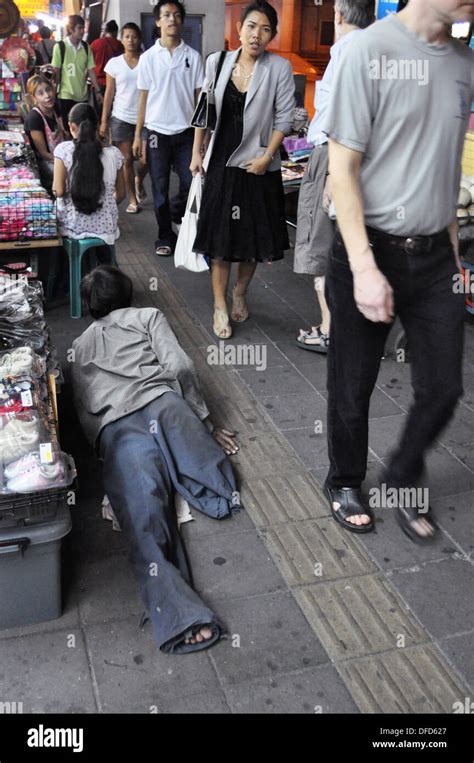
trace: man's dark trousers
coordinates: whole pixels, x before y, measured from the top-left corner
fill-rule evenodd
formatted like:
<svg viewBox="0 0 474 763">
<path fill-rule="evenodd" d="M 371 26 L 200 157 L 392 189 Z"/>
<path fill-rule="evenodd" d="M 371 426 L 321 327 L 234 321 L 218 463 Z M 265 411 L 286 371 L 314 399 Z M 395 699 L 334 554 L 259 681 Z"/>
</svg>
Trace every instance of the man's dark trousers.
<svg viewBox="0 0 474 763">
<path fill-rule="evenodd" d="M 457 274 L 453 248 L 447 231 L 437 238 L 430 251 L 408 251 L 390 242 L 385 234 L 372 236 L 368 230 L 377 266 L 388 280 L 394 292 L 395 309 L 405 330 L 410 356 L 414 400 L 402 435 L 391 456 L 386 475 L 386 482 L 399 487 L 414 485 L 423 470 L 425 452 L 448 422 L 462 393 L 462 366 L 464 311 L 464 297 L 453 290 L 453 275 Z M 356 307 L 353 294 L 353 279 L 341 234 L 337 231 L 329 261 L 326 285 L 326 296 L 331 315 L 331 342 L 328 357 L 328 445 L 330 465 L 327 482 L 330 487 L 359 487 L 365 478 L 367 464 L 369 403 L 376 381 L 385 344 L 391 325 L 368 321 Z"/>
<path fill-rule="evenodd" d="M 194 137 L 194 129 L 190 128 L 180 133 L 171 136 L 149 130 L 147 145 L 147 162 L 150 173 L 153 194 L 155 214 L 158 226 L 158 238 L 155 243 L 155 247 L 170 246 L 173 250 L 176 242 L 176 235 L 172 229 L 172 222 L 180 222 L 184 214 L 192 177 L 189 167 L 192 159 L 192 149 Z M 170 169 L 175 171 L 179 178 L 179 193 L 169 202 Z"/>
</svg>

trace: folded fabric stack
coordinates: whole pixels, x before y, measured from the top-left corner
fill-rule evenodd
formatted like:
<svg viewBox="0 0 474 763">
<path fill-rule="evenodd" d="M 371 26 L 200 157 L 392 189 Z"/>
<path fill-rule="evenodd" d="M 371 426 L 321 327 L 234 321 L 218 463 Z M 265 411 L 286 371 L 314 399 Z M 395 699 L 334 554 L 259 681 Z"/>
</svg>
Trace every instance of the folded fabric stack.
<svg viewBox="0 0 474 763">
<path fill-rule="evenodd" d="M 0 197 L 0 241 L 8 241 L 38 239 L 51 239 L 57 237 L 57 220 L 54 202 L 49 196 L 46 191 L 37 186 L 14 191 L 10 185 Z"/>
<path fill-rule="evenodd" d="M 13 494 L 41 493 L 47 490 L 57 490 L 70 485 L 76 475 L 74 463 L 71 457 L 61 451 L 57 435 L 47 374 L 59 372 L 44 319 L 42 286 L 39 282 L 29 283 L 26 278 L 16 278 L 12 276 L 0 276 L 0 341 L 5 349 L 0 352 L 0 494 L 4 496 L 0 501 L 0 512 L 5 501 Z"/>
</svg>

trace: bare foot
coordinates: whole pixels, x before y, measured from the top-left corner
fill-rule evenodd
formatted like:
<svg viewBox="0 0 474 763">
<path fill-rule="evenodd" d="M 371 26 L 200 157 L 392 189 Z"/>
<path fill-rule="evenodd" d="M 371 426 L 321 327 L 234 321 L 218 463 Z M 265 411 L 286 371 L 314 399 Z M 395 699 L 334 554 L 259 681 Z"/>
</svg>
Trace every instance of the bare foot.
<svg viewBox="0 0 474 763">
<path fill-rule="evenodd" d="M 345 521 L 358 526 L 370 524 L 371 520 L 370 516 L 366 514 L 355 514 L 346 517 Z M 333 501 L 333 507 L 336 511 L 340 509 L 341 505 L 338 501 Z"/>
<path fill-rule="evenodd" d="M 433 536 L 435 532 L 435 528 L 430 522 L 422 518 L 409 523 L 415 532 L 419 537 L 426 538 Z"/>
<path fill-rule="evenodd" d="M 212 629 L 208 626 L 203 626 L 194 636 L 185 640 L 185 644 L 192 644 L 201 643 L 204 641 L 208 640 L 212 637 L 213 633 Z"/>
</svg>

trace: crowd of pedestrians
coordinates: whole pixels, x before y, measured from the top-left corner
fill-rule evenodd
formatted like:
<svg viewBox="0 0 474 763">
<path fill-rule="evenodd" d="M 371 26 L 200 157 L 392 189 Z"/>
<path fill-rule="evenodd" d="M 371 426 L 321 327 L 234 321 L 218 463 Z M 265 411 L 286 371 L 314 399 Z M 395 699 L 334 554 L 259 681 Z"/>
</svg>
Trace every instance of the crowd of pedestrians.
<svg viewBox="0 0 474 763">
<path fill-rule="evenodd" d="M 411 351 L 414 401 L 398 443 L 387 462 L 383 481 L 398 491 L 413 487 L 423 476 L 426 451 L 450 419 L 462 391 L 463 296 L 454 292 L 451 281 L 459 266 L 456 211 L 462 148 L 474 93 L 473 51 L 450 37 L 451 23 L 473 19 L 474 9 L 459 0 L 413 0 L 399 13 L 374 24 L 374 0 L 335 0 L 336 40 L 325 75 L 316 88 L 316 111 L 307 136 L 314 147 L 304 175 L 299 199 L 294 271 L 314 275 L 322 323 L 301 330 L 296 340 L 300 348 L 327 355 L 329 471 L 324 486 L 333 518 L 352 533 L 373 531 L 374 517 L 360 494 L 367 467 L 369 404 L 393 317 L 400 316 Z M 258 1 L 244 7 L 238 27 L 240 48 L 211 54 L 204 70 L 200 55 L 181 39 L 186 10 L 180 0 L 160 0 L 153 10 L 159 39 L 145 52 L 139 27 L 125 23 L 118 43 L 116 25 L 108 23 L 105 37 L 89 46 L 82 40 L 85 25 L 79 16 L 69 17 L 66 42 L 55 44 L 51 59 L 58 85 L 58 107 L 50 81 L 41 75 L 31 78 L 29 90 L 34 107 L 28 119 L 28 131 L 45 175 L 52 173 L 62 234 L 72 237 L 97 236 L 112 244 L 119 233 L 117 204 L 127 195 L 127 213 L 137 214 L 145 194 L 143 182 L 148 167 L 158 231 L 153 250 L 159 257 L 172 255 L 177 241 L 173 225 L 182 221 L 193 176 L 202 175 L 203 191 L 193 251 L 209 258 L 214 302 L 213 329 L 218 339 L 230 339 L 234 324 L 248 319 L 247 292 L 258 264 L 282 260 L 288 245 L 279 149 L 293 122 L 294 84 L 290 61 L 267 50 L 278 31 L 277 13 L 269 3 Z M 238 450 L 231 432 L 210 427 L 221 452 L 202 425 L 209 417 L 190 362 L 159 310 L 132 308 L 132 283 L 115 268 L 98 268 L 83 283 L 83 296 L 95 323 L 77 340 L 78 360 L 74 370 L 79 412 L 84 429 L 105 460 L 104 478 L 113 508 L 133 537 L 132 557 L 160 647 L 170 651 L 188 651 L 213 644 L 222 632 L 220 623 L 189 586 L 189 574 L 175 530 L 171 495 L 173 488 L 198 509 L 220 518 L 240 507 L 227 457 Z M 402 530 L 416 542 L 429 542 L 438 530 L 431 512 L 401 502 L 394 507 Z M 429 76 L 420 83 L 416 64 L 410 76 L 382 77 L 373 65 L 389 55 L 392 62 L 428 62 Z M 215 128 L 190 126 L 201 91 L 214 96 Z M 143 475 L 141 498 L 127 488 L 127 474 L 138 469 Z M 151 581 L 146 569 L 155 557 L 164 568 L 162 580 Z M 179 178 L 178 194 L 169 199 L 171 169 Z M 237 265 L 229 312 L 227 300 L 232 264 Z M 88 79 L 98 101 L 90 105 Z M 145 426 L 151 418 L 158 423 L 151 434 Z"/>
</svg>

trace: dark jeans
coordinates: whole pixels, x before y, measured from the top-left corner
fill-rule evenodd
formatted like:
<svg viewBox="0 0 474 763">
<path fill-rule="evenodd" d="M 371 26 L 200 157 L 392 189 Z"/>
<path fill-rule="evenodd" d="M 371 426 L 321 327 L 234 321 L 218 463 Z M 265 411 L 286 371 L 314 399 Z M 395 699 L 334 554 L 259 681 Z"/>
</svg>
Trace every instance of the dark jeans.
<svg viewBox="0 0 474 763">
<path fill-rule="evenodd" d="M 173 651 L 173 640 L 193 625 L 219 622 L 191 586 L 191 575 L 177 524 L 174 500 L 174 490 L 183 496 L 191 506 L 213 518 L 220 519 L 230 516 L 233 494 L 236 488 L 230 461 L 186 402 L 174 392 L 167 392 L 143 408 L 107 425 L 100 436 L 100 454 L 104 461 L 103 474 L 104 487 L 114 512 L 129 542 L 129 552 L 144 603 L 148 610 L 157 644 L 166 651 Z"/>
<path fill-rule="evenodd" d="M 174 135 L 166 135 L 149 131 L 147 145 L 147 162 L 149 169 L 152 187 L 155 213 L 158 226 L 158 240 L 154 243 L 156 247 L 167 245 L 173 248 L 176 242 L 176 235 L 172 229 L 172 221 L 179 223 L 184 214 L 192 176 L 188 166 L 191 164 L 194 129 L 191 128 Z M 175 171 L 179 178 L 179 193 L 169 202 L 169 186 L 171 168 Z"/>
<path fill-rule="evenodd" d="M 410 350 L 412 380 L 414 399 L 402 436 L 391 454 L 386 476 L 387 483 L 400 487 L 413 485 L 423 472 L 425 452 L 450 419 L 462 391 L 462 365 L 464 310 L 464 296 L 453 292 L 452 276 L 457 272 L 452 245 L 447 232 L 428 252 L 406 253 L 403 249 L 370 236 L 377 265 L 390 283 L 394 293 L 395 309 L 403 325 Z M 353 294 L 353 280 L 341 234 L 337 231 L 328 266 L 326 296 L 331 315 L 331 342 L 328 357 L 328 446 L 330 463 L 327 484 L 332 487 L 359 487 L 366 476 L 368 444 L 368 422 L 370 398 L 375 385 L 390 324 L 376 323 L 367 320 L 357 309 Z"/>
</svg>

